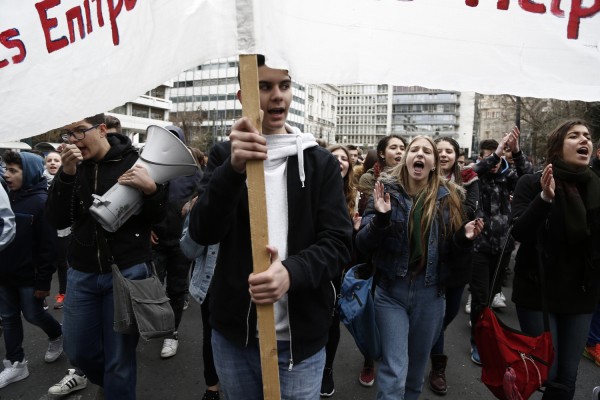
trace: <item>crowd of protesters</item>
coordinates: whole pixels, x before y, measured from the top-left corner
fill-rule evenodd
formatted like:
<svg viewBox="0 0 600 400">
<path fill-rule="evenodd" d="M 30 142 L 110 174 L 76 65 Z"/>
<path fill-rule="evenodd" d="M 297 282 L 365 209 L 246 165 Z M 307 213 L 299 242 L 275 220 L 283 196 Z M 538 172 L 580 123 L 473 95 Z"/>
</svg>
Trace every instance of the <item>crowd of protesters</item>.
<svg viewBox="0 0 600 400">
<path fill-rule="evenodd" d="M 139 155 L 116 118 L 99 113 L 64 126 L 63 143 L 46 154 L 10 151 L 4 153 L 0 194 L 0 310 L 5 351 L 0 388 L 29 377 L 22 318 L 43 330 L 49 342 L 44 361 L 53 363 L 64 353 L 72 367 L 48 392 L 58 397 L 86 388 L 89 381 L 100 387 L 96 398 L 136 400 L 136 352 L 139 336 L 115 333 L 111 263 L 116 263 L 125 278 L 146 279 L 155 268 L 166 287 L 178 329 L 189 295 L 202 304 L 204 374 L 206 387 L 202 399 L 263 399 L 256 305 L 273 305 L 282 399 L 312 399 L 335 396 L 334 360 L 341 333 L 336 302 L 345 270 L 360 262 L 371 263 L 375 272 L 375 319 L 381 336 L 382 356 L 377 361 L 365 356 L 357 380 L 365 387 L 376 386 L 376 399 L 418 399 L 426 383 L 437 396 L 449 393 L 445 372 L 449 362 L 444 350 L 444 331 L 458 314 L 465 287 L 470 293 L 467 308 L 473 330 L 489 298 L 495 308 L 507 307 L 501 287 L 513 249 L 516 253 L 512 301 L 516 304 L 521 331 L 534 335 L 542 331 L 540 293 L 545 286 L 549 305 L 550 324 L 556 355 L 542 399 L 574 399 L 578 367 L 582 354 L 600 366 L 600 232 L 600 148 L 593 149 L 590 125 L 576 118 L 563 122 L 549 134 L 544 170 L 536 173 L 519 145 L 520 130 L 516 127 L 498 140 L 481 141 L 477 159 L 466 165 L 464 152 L 453 138 L 385 136 L 373 150 L 323 143 L 288 123 L 287 115 L 292 99 L 291 72 L 268 67 L 261 55 L 258 59 L 262 136 L 247 117 L 234 122 L 228 141 L 213 146 L 206 164 L 203 152 L 191 148 L 200 168 L 195 176 L 175 178 L 164 184 L 155 183 L 144 166 L 136 165 Z M 272 262 L 264 272 L 253 273 L 246 163 L 257 160 L 264 162 L 269 245 L 264 250 Z M 129 218 L 114 232 L 105 231 L 88 212 L 95 195 L 102 195 L 116 183 L 136 188 L 144 196 L 141 212 Z M 53 308 L 64 310 L 61 324 L 44 305 L 56 270 L 59 284 Z M 160 357 L 169 358 L 178 354 L 178 332 L 164 339 Z M 481 365 L 474 334 L 469 342 L 472 362 Z M 185 133 L 175 125 L 166 128 L 185 144 Z M 492 287 L 493 271 L 499 264 L 502 275 Z M 542 287 L 537 263 L 546 271 Z"/>
</svg>

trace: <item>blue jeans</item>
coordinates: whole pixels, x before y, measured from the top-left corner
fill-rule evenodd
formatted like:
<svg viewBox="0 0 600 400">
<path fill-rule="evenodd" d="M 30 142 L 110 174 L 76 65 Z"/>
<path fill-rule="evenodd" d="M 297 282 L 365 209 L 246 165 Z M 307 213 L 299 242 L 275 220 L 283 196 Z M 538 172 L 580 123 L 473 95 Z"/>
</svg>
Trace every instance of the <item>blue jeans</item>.
<svg viewBox="0 0 600 400">
<path fill-rule="evenodd" d="M 445 298 L 441 296 L 437 285 L 424 287 L 424 273 L 411 280 L 410 277 L 391 279 L 381 278 L 375 291 L 375 313 L 382 344 L 382 358 L 377 373 L 379 391 L 377 395 L 378 400 L 395 399 L 418 399 L 423 387 L 423 379 L 432 346 L 438 338 L 442 328 L 445 309 Z"/>
<path fill-rule="evenodd" d="M 212 334 L 213 353 L 215 365 L 221 388 L 227 399 L 262 400 L 263 394 L 260 355 L 258 346 L 241 347 L 232 343 L 217 331 L 213 329 Z M 325 358 L 325 352 L 324 348 L 308 358 L 293 366 L 290 372 L 289 367 L 289 361 L 290 357 L 289 342 L 278 341 L 278 357 L 281 400 L 316 400 L 320 398 L 320 390 Z"/>
<path fill-rule="evenodd" d="M 590 325 L 592 314 L 557 314 L 549 313 L 549 320 L 555 354 L 554 362 L 550 371 L 548 380 L 565 386 L 568 390 L 568 396 L 563 398 L 573 398 L 575 393 L 577 374 L 582 350 L 585 345 Z M 543 332 L 543 315 L 541 311 L 536 311 L 517 306 L 517 314 L 522 331 L 529 334 L 538 335 Z"/>
<path fill-rule="evenodd" d="M 458 313 L 460 307 L 463 293 L 465 285 L 459 287 L 447 288 L 445 293 L 446 303 L 443 327 L 438 338 L 431 351 L 431 355 L 439 355 L 444 354 L 444 332 L 447 327 L 454 319 Z"/>
<path fill-rule="evenodd" d="M 69 267 L 67 275 L 67 289 L 64 306 L 64 322 L 63 329 L 65 337 L 64 347 L 72 364 L 83 371 L 92 382 L 104 388 L 105 398 L 113 400 L 125 399 L 136 400 L 136 347 L 140 336 L 119 334 L 113 331 L 114 315 L 113 292 L 113 281 L 111 273 L 101 274 L 82 272 Z M 150 277 L 150 270 L 147 264 L 141 263 L 120 271 L 125 278 L 136 280 Z"/>
<path fill-rule="evenodd" d="M 62 335 L 62 331 L 60 323 L 49 314 L 43 307 L 43 299 L 34 298 L 35 287 L 31 286 L 12 286 L 0 285 L 0 315 L 2 319 L 3 333 L 6 351 L 6 359 L 13 363 L 17 361 L 22 362 L 25 358 L 25 354 L 22 346 L 24 336 L 21 312 L 28 322 L 42 329 L 49 339 L 56 339 Z"/>
</svg>

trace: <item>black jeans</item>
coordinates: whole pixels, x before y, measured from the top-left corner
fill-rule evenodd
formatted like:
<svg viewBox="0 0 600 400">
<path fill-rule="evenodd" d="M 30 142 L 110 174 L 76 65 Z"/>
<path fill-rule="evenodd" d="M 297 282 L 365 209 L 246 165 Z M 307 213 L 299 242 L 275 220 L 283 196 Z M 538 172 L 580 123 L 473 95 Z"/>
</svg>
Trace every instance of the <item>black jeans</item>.
<svg viewBox="0 0 600 400">
<path fill-rule="evenodd" d="M 212 342 L 212 328 L 209 322 L 210 312 L 209 313 L 210 293 L 207 293 L 204 301 L 201 306 L 201 313 L 203 329 L 203 343 L 202 347 L 203 351 L 204 376 L 205 382 L 207 386 L 215 386 L 220 382 L 215 368 L 211 340 Z"/>
<path fill-rule="evenodd" d="M 494 255 L 486 253 L 473 252 L 472 257 L 472 274 L 470 284 L 470 289 L 472 298 L 470 318 L 472 327 L 471 339 L 471 343 L 474 343 L 474 329 L 481 311 L 487 306 L 490 294 L 490 289 L 500 254 Z M 504 252 L 495 285 L 491 292 L 494 295 L 500 292 L 502 280 L 506 268 L 510 261 L 511 252 Z"/>
<path fill-rule="evenodd" d="M 153 258 L 159 279 L 164 283 L 166 278 L 166 291 L 175 315 L 175 327 L 177 329 L 181 321 L 185 299 L 189 289 L 189 274 L 191 263 L 184 255 L 178 246 L 174 247 L 164 247 L 153 249 Z"/>
</svg>

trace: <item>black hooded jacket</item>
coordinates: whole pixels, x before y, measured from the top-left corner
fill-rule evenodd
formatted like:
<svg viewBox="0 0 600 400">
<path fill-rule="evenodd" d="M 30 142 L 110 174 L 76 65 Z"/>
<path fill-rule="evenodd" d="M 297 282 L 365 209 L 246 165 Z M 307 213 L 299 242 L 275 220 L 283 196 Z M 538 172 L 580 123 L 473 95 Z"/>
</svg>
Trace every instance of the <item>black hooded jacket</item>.
<svg viewBox="0 0 600 400">
<path fill-rule="evenodd" d="M 290 277 L 290 287 L 288 293 L 288 310 L 291 341 L 290 345 L 293 361 L 299 362 L 315 353 L 325 345 L 336 298 L 332 280 L 339 279 L 339 274 L 350 261 L 352 228 L 342 190 L 342 181 L 337 160 L 326 149 L 316 146 L 304 150 L 305 187 L 300 183 L 298 155 L 290 156 L 287 162 L 288 242 L 288 257 L 282 262 Z M 248 193 L 246 183 L 246 175 L 235 172 L 230 163 L 231 142 L 217 144 L 212 150 L 200 187 L 199 197 L 191 213 L 189 233 L 192 239 L 202 245 L 220 243 L 220 249 L 211 288 L 211 326 L 240 347 L 258 343 L 255 332 L 257 320 L 256 307 L 249 296 L 247 279 L 252 270 L 252 252 L 250 236 Z"/>
<path fill-rule="evenodd" d="M 35 290 L 49 291 L 52 277 L 56 269 L 54 261 L 56 257 L 55 249 L 56 241 L 56 232 L 50 224 L 45 214 L 45 205 L 48 194 L 46 180 L 43 176 L 43 161 L 39 156 L 29 153 L 21 153 L 23 176 L 22 185 L 20 189 L 8 193 L 12 209 L 15 215 L 16 227 L 16 234 L 14 239 L 0 254 L 0 283 L 21 286 L 34 286 Z"/>
<path fill-rule="evenodd" d="M 103 229 L 89 213 L 89 209 L 93 201 L 92 194 L 102 195 L 116 183 L 119 176 L 132 167 L 138 158 L 138 154 L 127 137 L 119 134 L 109 134 L 108 138 L 111 148 L 101 161 L 86 160 L 78 165 L 76 176 L 67 175 L 60 169 L 51 185 L 47 206 L 51 220 L 57 230 L 72 226 L 72 233 L 67 256 L 70 266 L 77 270 L 90 273 L 111 273 L 109 257 L 98 242 L 98 230 Z M 152 260 L 150 236 L 151 224 L 161 221 L 165 216 L 165 206 L 167 193 L 163 185 L 157 185 L 157 191 L 149 196 L 144 196 L 144 202 L 140 213 L 132 216 L 115 232 L 103 232 L 116 263 L 121 270 L 136 264 Z"/>
</svg>

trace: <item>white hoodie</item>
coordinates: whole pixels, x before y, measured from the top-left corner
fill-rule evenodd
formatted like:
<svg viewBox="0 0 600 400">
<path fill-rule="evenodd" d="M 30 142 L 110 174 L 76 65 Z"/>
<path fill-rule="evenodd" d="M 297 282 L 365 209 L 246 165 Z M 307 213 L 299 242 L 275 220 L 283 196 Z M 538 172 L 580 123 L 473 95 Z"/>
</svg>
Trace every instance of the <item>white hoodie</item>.
<svg viewBox="0 0 600 400">
<path fill-rule="evenodd" d="M 282 261 L 287 258 L 288 216 L 287 187 L 287 161 L 290 156 L 298 155 L 298 160 L 300 179 L 303 187 L 305 182 L 304 159 L 303 150 L 318 145 L 313 135 L 309 133 L 302 133 L 298 128 L 285 124 L 287 134 L 278 134 L 266 135 L 268 156 L 264 163 L 265 183 L 269 244 L 277 248 L 279 256 Z M 287 306 L 287 293 L 274 305 L 275 323 L 277 340 L 290 341 L 289 321 Z"/>
</svg>

